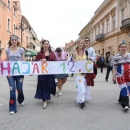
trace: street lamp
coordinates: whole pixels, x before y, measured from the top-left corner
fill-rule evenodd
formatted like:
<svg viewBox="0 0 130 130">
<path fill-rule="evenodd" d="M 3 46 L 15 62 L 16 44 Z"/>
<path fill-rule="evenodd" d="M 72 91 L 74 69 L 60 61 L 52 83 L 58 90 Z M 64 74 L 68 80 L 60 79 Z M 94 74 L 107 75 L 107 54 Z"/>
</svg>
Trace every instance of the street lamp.
<svg viewBox="0 0 130 130">
<path fill-rule="evenodd" d="M 28 27 L 23 21 L 23 17 L 20 22 L 20 23 L 17 24 L 15 28 L 16 30 L 21 29 L 21 43 L 23 46 L 23 41 L 22 38 L 23 40 L 22 36 L 22 32 L 25 30 L 29 30 L 30 32 L 31 28 L 32 27 Z M 18 27 L 18 25 L 19 25 L 19 26 Z"/>
</svg>

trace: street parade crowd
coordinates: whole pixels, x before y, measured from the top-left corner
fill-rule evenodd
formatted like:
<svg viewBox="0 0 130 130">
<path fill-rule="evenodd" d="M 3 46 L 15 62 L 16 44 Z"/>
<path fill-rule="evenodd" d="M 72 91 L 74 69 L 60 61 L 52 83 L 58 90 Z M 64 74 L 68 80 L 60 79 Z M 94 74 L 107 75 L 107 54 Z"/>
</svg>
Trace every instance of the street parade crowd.
<svg viewBox="0 0 130 130">
<path fill-rule="evenodd" d="M 106 83 L 108 80 L 110 71 L 112 71 L 112 79 L 114 84 L 118 83 L 120 90 L 118 102 L 119 102 L 124 110 L 125 111 L 129 110 L 129 104 L 130 82 L 130 53 L 127 52 L 127 45 L 126 41 L 122 40 L 118 47 L 119 51 L 119 53 L 118 54 L 114 56 L 113 50 L 111 50 L 109 55 L 106 56 L 106 60 L 103 55 L 102 53 L 99 57 L 96 56 L 94 48 L 90 46 L 90 40 L 88 36 L 84 39 L 78 40 L 77 45 L 77 47 L 72 56 L 69 57 L 67 53 L 60 48 L 61 47 L 56 48 L 55 52 L 52 51 L 51 48 L 50 42 L 47 40 L 43 40 L 40 52 L 33 59 L 33 61 L 40 61 L 44 63 L 48 61 L 66 61 L 69 59 L 75 61 L 80 61 L 87 60 L 93 62 L 93 73 L 79 73 L 71 74 L 71 76 L 75 75 L 75 79 L 77 92 L 76 100 L 82 110 L 85 106 L 85 100 L 91 100 L 91 92 L 90 90 L 93 85 L 94 87 L 94 79 L 96 78 L 97 72 L 97 67 L 101 67 L 101 73 L 103 73 L 103 69 L 105 65 L 107 67 L 106 78 L 105 76 Z M 55 79 L 59 80 L 58 81 L 57 85 L 59 90 L 58 95 L 62 97 L 62 88 L 63 84 L 65 84 L 69 75 L 66 73 L 62 74 L 58 74 L 38 75 L 37 82 L 36 94 L 35 94 L 34 98 L 39 99 L 41 99 L 43 103 L 42 108 L 45 109 L 47 108 L 47 104 L 50 99 L 51 101 L 51 94 L 55 96 L 56 94 L 56 88 Z M 9 109 L 10 114 L 12 115 L 17 112 L 17 100 L 19 104 L 24 105 L 24 96 L 23 87 L 24 75 L 18 75 L 16 76 L 7 76 L 7 80 L 9 85 L 10 90 Z M 6 61 L 23 61 L 25 60 L 24 53 L 24 49 L 20 46 L 20 42 L 18 41 L 18 37 L 15 35 L 11 35 L 8 43 L 8 47 L 6 51 Z M 16 89 L 17 91 L 17 99 L 16 96 Z M 3 62 L 2 59 L 1 62 Z"/>
</svg>

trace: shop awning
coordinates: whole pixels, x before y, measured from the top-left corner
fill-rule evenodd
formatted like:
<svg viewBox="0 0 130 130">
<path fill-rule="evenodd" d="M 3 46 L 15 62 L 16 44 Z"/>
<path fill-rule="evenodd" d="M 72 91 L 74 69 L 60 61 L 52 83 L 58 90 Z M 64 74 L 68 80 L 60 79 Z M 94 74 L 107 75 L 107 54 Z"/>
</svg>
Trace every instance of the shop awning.
<svg viewBox="0 0 130 130">
<path fill-rule="evenodd" d="M 36 56 L 37 54 L 38 53 L 31 50 L 27 49 L 25 52 L 25 56 Z"/>
</svg>

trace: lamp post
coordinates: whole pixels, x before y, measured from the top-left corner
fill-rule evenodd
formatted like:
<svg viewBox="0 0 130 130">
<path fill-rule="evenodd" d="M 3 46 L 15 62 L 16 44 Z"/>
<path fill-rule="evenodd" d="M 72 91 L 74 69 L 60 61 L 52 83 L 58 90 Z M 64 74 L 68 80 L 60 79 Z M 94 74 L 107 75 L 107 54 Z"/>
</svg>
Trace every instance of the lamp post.
<svg viewBox="0 0 130 130">
<path fill-rule="evenodd" d="M 28 27 L 23 21 L 23 17 L 20 22 L 20 23 L 17 24 L 15 28 L 16 30 L 20 29 L 21 31 L 21 43 L 23 47 L 23 31 L 26 30 L 31 30 L 31 27 Z M 18 27 L 18 25 L 19 25 L 19 26 Z"/>
</svg>

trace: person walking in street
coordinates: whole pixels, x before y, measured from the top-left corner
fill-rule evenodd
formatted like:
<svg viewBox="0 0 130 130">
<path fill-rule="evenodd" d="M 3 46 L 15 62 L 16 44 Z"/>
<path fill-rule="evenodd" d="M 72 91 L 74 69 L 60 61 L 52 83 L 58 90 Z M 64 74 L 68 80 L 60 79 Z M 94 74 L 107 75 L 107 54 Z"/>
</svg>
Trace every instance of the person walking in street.
<svg viewBox="0 0 130 130">
<path fill-rule="evenodd" d="M 112 71 L 113 67 L 113 65 L 114 53 L 112 49 L 110 52 L 110 55 L 107 56 L 106 59 L 107 70 L 105 79 L 106 79 L 107 82 L 108 80 L 110 71 Z M 114 82 L 112 83 L 116 84 L 116 82 Z"/>
<path fill-rule="evenodd" d="M 103 73 L 103 68 L 105 64 L 105 59 L 102 53 L 101 56 L 99 59 L 100 66 L 101 70 L 101 73 Z"/>
<path fill-rule="evenodd" d="M 16 90 L 17 88 L 18 95 L 17 99 L 18 103 L 22 105 L 22 106 L 24 105 L 24 101 L 23 86 L 23 81 L 24 77 L 23 75 L 20 75 L 16 76 L 7 76 L 7 78 L 9 85 L 10 93 L 9 108 L 10 114 L 12 115 L 17 112 L 17 108 L 16 95 Z M 11 35 L 10 38 L 9 43 L 8 41 L 9 46 L 6 51 L 6 57 L 7 61 L 23 61 L 25 60 L 24 55 L 24 49 L 20 47 L 20 42 L 18 41 L 18 37 L 15 35 Z"/>
<path fill-rule="evenodd" d="M 38 75 L 37 89 L 36 90 L 35 98 L 40 99 L 44 100 L 43 101 L 43 109 L 46 109 L 47 105 L 47 101 L 51 99 L 50 93 L 51 94 L 55 95 L 56 91 L 55 76 L 56 75 L 51 75 L 51 74 L 49 75 Z M 43 42 L 42 40 L 42 44 L 41 51 L 37 54 L 36 59 L 36 61 L 42 61 L 44 63 L 47 61 L 55 61 L 55 54 L 51 49 L 51 48 L 50 44 L 48 40 L 44 40 Z"/>
<path fill-rule="evenodd" d="M 75 74 L 76 85 L 77 91 L 77 95 L 76 99 L 77 101 L 80 105 L 80 106 L 82 110 L 85 106 L 85 100 L 87 99 L 91 99 L 90 94 L 90 90 L 87 85 L 86 82 L 85 78 L 83 77 L 85 77 L 85 73 L 79 73 Z M 84 42 L 83 40 L 79 40 L 77 44 L 78 49 L 76 49 L 75 53 L 73 55 L 73 60 L 77 61 L 86 60 L 86 56 L 84 48 Z"/>
<path fill-rule="evenodd" d="M 89 37 L 86 37 L 84 41 L 85 48 L 86 58 L 88 60 L 92 61 L 94 65 L 93 67 L 93 71 L 95 72 L 91 73 L 86 73 L 86 76 L 85 76 L 87 84 L 87 87 L 90 89 L 91 86 L 94 86 L 94 80 L 97 74 L 97 69 L 95 61 L 96 63 L 96 56 L 94 48 L 93 49 L 90 45 L 90 41 Z"/>
<path fill-rule="evenodd" d="M 116 81 L 116 78 L 120 88 L 120 90 L 119 103 L 121 103 L 122 107 L 125 111 L 129 110 L 129 97 L 128 97 L 130 94 L 130 53 L 128 52 L 127 51 L 127 45 L 125 41 L 123 39 L 119 46 L 119 54 L 118 54 L 114 57 L 113 70 L 113 81 Z"/>
<path fill-rule="evenodd" d="M 57 78 L 58 82 L 58 87 L 59 91 L 58 95 L 61 96 L 62 94 L 61 90 L 62 92 L 62 87 L 65 82 L 67 81 L 67 77 L 70 75 L 67 74 L 57 74 L 56 73 L 55 78 Z M 66 52 L 62 52 L 62 49 L 60 48 L 56 48 L 55 59 L 57 61 L 67 61 L 68 60 L 68 56 L 67 56 Z"/>
</svg>

